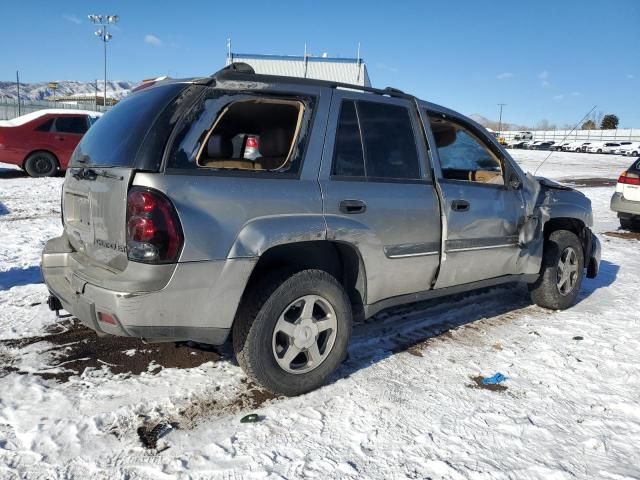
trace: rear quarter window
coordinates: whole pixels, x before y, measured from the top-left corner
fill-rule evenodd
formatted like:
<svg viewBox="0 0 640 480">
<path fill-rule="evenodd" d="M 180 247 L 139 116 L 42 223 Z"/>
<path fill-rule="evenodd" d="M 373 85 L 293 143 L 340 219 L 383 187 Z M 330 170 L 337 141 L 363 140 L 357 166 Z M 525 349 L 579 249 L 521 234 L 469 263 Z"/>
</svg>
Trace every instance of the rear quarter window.
<svg viewBox="0 0 640 480">
<path fill-rule="evenodd" d="M 71 166 L 133 167 L 136 162 L 136 157 L 140 147 L 156 119 L 172 100 L 187 86 L 181 83 L 173 83 L 147 89 L 126 98 L 101 117 L 88 131 L 84 136 L 75 151 L 71 160 Z M 162 150 L 154 153 L 158 159 L 162 156 Z"/>
<path fill-rule="evenodd" d="M 211 88 L 186 115 L 178 127 L 176 135 L 168 156 L 167 169 L 191 170 L 203 172 L 231 172 L 258 173 L 272 175 L 299 174 L 313 114 L 314 98 L 309 96 L 286 95 L 267 92 L 234 92 Z"/>
</svg>

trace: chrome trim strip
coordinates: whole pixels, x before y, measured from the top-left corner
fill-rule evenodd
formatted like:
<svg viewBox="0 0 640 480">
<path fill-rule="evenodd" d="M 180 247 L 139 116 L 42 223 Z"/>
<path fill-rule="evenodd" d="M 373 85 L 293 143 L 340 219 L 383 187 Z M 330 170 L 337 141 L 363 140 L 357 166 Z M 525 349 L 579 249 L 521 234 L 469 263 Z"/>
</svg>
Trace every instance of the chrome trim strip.
<svg viewBox="0 0 640 480">
<path fill-rule="evenodd" d="M 508 244 L 490 245 L 486 246 L 472 247 L 452 249 L 447 250 L 448 253 L 455 252 L 473 251 L 499 248 L 512 247 L 517 247 L 519 243 L 510 243 Z"/>
<path fill-rule="evenodd" d="M 388 255 L 388 258 L 394 259 L 399 258 L 404 258 L 415 257 L 426 256 L 437 255 L 441 252 L 437 251 L 431 251 L 429 252 L 422 252 L 403 254 Z"/>
</svg>

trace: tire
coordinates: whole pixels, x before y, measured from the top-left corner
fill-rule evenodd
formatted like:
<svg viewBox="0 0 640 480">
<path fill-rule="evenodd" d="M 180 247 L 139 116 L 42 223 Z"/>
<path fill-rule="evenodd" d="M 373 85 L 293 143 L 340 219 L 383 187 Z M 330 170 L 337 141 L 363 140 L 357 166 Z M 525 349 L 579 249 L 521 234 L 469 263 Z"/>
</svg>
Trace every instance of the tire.
<svg viewBox="0 0 640 480">
<path fill-rule="evenodd" d="M 638 156 L 638 151 L 633 151 L 632 154 L 632 156 Z"/>
<path fill-rule="evenodd" d="M 537 281 L 529 287 L 532 301 L 541 307 L 556 310 L 565 310 L 574 304 L 582 283 L 584 268 L 584 258 L 582 245 L 575 234 L 566 230 L 557 230 L 552 232 L 545 244 L 540 275 Z M 559 265 L 561 261 L 568 265 L 567 276 L 563 278 Z"/>
<path fill-rule="evenodd" d="M 619 218 L 621 228 L 632 231 L 640 231 L 640 217 L 635 217 L 631 218 Z"/>
<path fill-rule="evenodd" d="M 24 164 L 25 171 L 32 177 L 45 177 L 54 176 L 58 170 L 58 162 L 55 156 L 47 152 L 42 151 L 38 152 L 34 152 L 28 156 Z"/>
<path fill-rule="evenodd" d="M 599 154 L 603 153 L 602 152 L 602 149 L 598 149 L 597 152 Z"/>
<path fill-rule="evenodd" d="M 251 293 L 244 298 L 236 316 L 232 333 L 234 350 L 239 364 L 250 379 L 276 395 L 294 396 L 309 392 L 321 386 L 345 359 L 352 328 L 352 314 L 350 302 L 343 288 L 333 276 L 321 270 L 304 270 L 299 272 L 281 271 L 267 276 L 247 287 Z M 327 324 L 322 321 L 322 316 L 332 327 L 318 333 L 317 327 L 323 322 L 322 329 Z M 311 353 L 315 344 L 318 361 L 315 366 Z M 312 315 L 305 316 L 304 305 L 310 305 Z M 288 333 L 281 329 L 285 326 Z"/>
</svg>

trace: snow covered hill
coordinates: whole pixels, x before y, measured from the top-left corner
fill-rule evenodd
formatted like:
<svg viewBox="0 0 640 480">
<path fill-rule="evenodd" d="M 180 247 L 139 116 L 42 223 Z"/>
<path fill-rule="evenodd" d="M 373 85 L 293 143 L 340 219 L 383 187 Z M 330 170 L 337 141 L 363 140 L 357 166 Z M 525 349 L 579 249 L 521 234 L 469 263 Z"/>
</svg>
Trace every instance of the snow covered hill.
<svg viewBox="0 0 640 480">
<path fill-rule="evenodd" d="M 66 81 L 59 81 L 55 97 L 83 95 L 94 95 L 96 90 L 96 84 L 92 82 Z M 42 82 L 38 83 L 20 83 L 20 95 L 21 99 L 38 100 L 47 100 L 53 96 L 53 92 L 48 86 L 48 82 Z M 131 89 L 138 82 L 124 81 L 107 81 L 107 94 L 109 97 L 119 99 L 127 95 Z M 0 98 L 9 98 L 13 99 L 17 98 L 17 86 L 15 82 L 0 81 Z M 104 90 L 104 81 L 98 81 L 97 84 L 99 96 Z"/>
</svg>

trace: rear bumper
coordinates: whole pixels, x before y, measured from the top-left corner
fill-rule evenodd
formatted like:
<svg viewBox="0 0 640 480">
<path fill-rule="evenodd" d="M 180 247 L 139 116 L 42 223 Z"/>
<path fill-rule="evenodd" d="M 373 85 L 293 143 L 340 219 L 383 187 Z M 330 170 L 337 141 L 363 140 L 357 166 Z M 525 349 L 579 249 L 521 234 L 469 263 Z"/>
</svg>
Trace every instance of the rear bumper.
<svg viewBox="0 0 640 480">
<path fill-rule="evenodd" d="M 191 341 L 220 345 L 226 341 L 244 288 L 256 259 L 243 259 L 182 263 L 177 265 L 171 279 L 162 289 L 154 291 L 119 291 L 96 285 L 80 277 L 70 258 L 71 252 L 65 251 L 61 239 L 52 239 L 46 244 L 42 259 L 42 271 L 44 280 L 52 295 L 58 298 L 63 308 L 99 334 L 138 337 L 150 342 Z"/>
<path fill-rule="evenodd" d="M 610 207 L 613 211 L 624 214 L 633 215 L 640 215 L 640 202 L 628 200 L 624 198 L 621 192 L 615 192 L 611 199 Z"/>
</svg>

